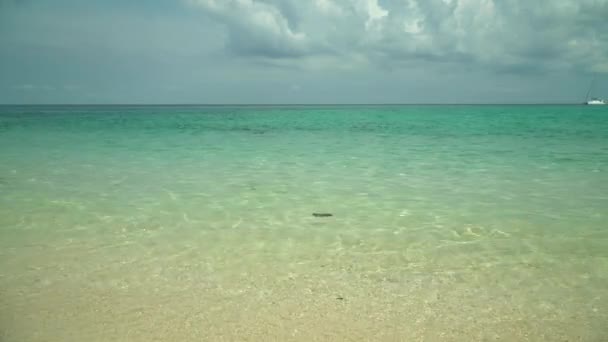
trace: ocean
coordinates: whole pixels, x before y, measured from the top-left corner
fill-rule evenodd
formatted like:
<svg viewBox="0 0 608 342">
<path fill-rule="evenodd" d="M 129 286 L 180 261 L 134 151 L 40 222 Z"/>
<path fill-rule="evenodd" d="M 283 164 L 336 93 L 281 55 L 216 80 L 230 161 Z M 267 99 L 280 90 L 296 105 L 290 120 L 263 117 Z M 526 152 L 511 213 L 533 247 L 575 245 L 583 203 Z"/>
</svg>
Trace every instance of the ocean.
<svg viewBox="0 0 608 342">
<path fill-rule="evenodd" d="M 396 106 L 0 106 L 0 341 L 604 341 L 608 340 L 608 108 L 579 106 Z"/>
</svg>

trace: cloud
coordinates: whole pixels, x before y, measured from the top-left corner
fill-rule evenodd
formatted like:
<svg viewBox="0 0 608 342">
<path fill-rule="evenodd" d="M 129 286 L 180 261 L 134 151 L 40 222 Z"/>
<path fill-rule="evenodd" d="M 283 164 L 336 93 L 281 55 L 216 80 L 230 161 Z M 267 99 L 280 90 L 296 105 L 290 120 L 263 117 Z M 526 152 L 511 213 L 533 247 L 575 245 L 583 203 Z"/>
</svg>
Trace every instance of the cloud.
<svg viewBox="0 0 608 342">
<path fill-rule="evenodd" d="M 343 14 L 343 9 L 337 4 L 334 1 L 330 0 L 314 0 L 313 3 L 316 8 L 321 14 L 329 16 L 339 16 Z"/>
<path fill-rule="evenodd" d="M 560 69 L 576 69 L 585 71 L 608 72 L 608 0 L 564 0 L 545 2 L 518 0 L 321 0 L 306 1 L 286 0 L 191 0 L 189 1 L 224 25 L 228 33 L 227 49 L 238 56 L 301 60 L 330 54 L 339 59 L 354 60 L 363 56 L 371 63 L 391 68 L 416 62 L 441 63 L 454 63 L 466 66 L 487 68 L 502 72 L 535 69 L 539 72 Z"/>
<path fill-rule="evenodd" d="M 389 12 L 385 9 L 379 5 L 378 0 L 366 0 L 362 2 L 367 13 L 368 18 L 365 23 L 366 29 L 370 29 L 374 25 L 382 21 L 387 16 Z"/>
<path fill-rule="evenodd" d="M 226 24 L 228 32 L 228 48 L 239 54 L 263 56 L 272 58 L 291 57 L 307 54 L 307 37 L 305 33 L 294 31 L 290 26 L 289 22 L 283 14 L 279 7 L 271 4 L 252 0 L 190 0 L 191 3 L 201 8 L 222 23 Z"/>
</svg>

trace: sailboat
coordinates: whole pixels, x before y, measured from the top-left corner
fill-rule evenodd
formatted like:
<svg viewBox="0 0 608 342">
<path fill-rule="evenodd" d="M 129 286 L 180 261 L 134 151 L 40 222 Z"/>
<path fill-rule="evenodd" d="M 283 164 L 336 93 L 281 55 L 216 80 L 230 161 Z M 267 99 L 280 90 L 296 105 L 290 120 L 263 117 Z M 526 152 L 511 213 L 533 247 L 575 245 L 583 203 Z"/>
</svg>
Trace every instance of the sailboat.
<svg viewBox="0 0 608 342">
<path fill-rule="evenodd" d="M 588 105 L 604 105 L 606 104 L 604 100 L 602 99 L 596 98 L 592 98 L 585 103 Z"/>
<path fill-rule="evenodd" d="M 595 82 L 595 77 L 594 77 L 588 90 L 586 95 L 585 104 L 588 105 L 605 105 L 606 103 L 603 99 L 594 97 L 590 98 L 589 97 L 591 91 Z"/>
</svg>

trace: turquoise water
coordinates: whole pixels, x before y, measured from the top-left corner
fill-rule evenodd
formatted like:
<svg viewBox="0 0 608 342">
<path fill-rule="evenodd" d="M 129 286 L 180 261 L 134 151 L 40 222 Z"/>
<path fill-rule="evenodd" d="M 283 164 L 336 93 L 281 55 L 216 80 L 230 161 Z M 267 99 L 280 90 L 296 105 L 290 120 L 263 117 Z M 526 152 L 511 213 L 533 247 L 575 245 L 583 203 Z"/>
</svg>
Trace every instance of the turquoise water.
<svg viewBox="0 0 608 342">
<path fill-rule="evenodd" d="M 266 339 L 297 340 L 572 340 L 599 341 L 608 336 L 608 137 L 608 108 L 576 106 L 377 106 L 211 107 L 75 107 L 0 107 L 0 323 L 6 341 L 123 340 L 262 340 Z M 313 212 L 332 213 L 333 217 L 315 218 Z"/>
</svg>

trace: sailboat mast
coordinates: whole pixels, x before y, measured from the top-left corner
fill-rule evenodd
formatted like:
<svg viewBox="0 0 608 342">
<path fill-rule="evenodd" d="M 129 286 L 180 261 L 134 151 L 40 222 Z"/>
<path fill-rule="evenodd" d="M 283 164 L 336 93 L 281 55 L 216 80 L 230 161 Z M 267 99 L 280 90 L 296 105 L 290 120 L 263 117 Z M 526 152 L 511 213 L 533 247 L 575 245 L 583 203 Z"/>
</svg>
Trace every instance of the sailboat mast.
<svg viewBox="0 0 608 342">
<path fill-rule="evenodd" d="M 595 80 L 595 76 L 594 76 L 591 83 L 589 88 L 588 89 L 586 96 L 585 101 L 588 101 L 589 95 L 593 87 Z"/>
</svg>

